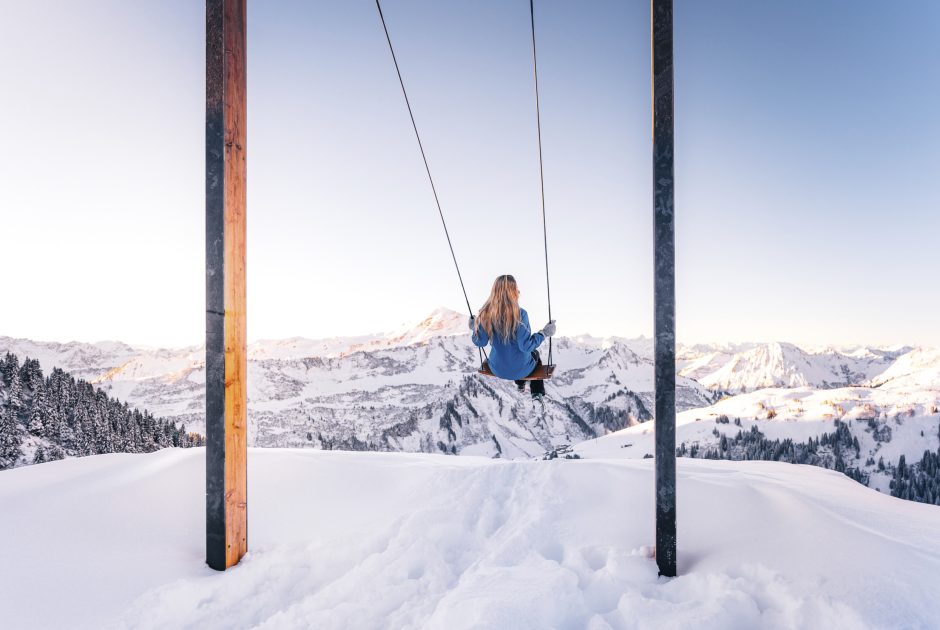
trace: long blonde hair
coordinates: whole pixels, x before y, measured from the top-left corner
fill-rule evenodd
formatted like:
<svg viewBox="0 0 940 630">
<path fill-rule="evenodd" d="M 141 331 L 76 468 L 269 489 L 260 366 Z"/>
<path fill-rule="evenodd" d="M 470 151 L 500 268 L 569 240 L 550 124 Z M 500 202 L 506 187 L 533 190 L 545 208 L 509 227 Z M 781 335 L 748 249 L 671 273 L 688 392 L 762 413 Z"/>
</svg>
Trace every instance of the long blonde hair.
<svg viewBox="0 0 940 630">
<path fill-rule="evenodd" d="M 494 282 L 489 298 L 479 312 L 476 322 L 477 329 L 483 329 L 490 337 L 497 336 L 504 342 L 508 341 L 514 337 L 517 329 L 521 322 L 521 310 L 518 302 L 519 292 L 515 278 L 511 275 L 500 275 Z"/>
</svg>

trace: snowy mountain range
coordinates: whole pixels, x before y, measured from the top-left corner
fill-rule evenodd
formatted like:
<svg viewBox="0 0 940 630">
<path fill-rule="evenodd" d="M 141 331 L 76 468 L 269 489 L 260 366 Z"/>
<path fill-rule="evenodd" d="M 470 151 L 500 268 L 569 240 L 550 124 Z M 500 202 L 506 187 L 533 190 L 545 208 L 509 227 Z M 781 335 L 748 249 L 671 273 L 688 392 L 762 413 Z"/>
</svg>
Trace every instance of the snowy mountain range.
<svg viewBox="0 0 940 630">
<path fill-rule="evenodd" d="M 626 340 L 555 339 L 555 354 L 562 367 L 548 386 L 549 395 L 544 410 L 510 383 L 477 375 L 478 353 L 469 340 L 465 315 L 439 308 L 418 324 L 382 334 L 315 340 L 297 338 L 253 342 L 249 347 L 249 440 L 252 445 L 465 453 L 510 457 L 537 455 L 556 444 L 578 442 L 652 418 L 652 360 L 635 352 Z M 205 371 L 202 348 L 146 349 L 111 342 L 100 344 L 59 344 L 0 338 L 0 351 L 37 358 L 44 367 L 56 366 L 86 378 L 111 395 L 164 417 L 186 423 L 189 430 L 203 431 Z M 678 403 L 683 410 L 712 403 L 717 395 L 684 376 L 678 382 Z"/>
<path fill-rule="evenodd" d="M 441 452 L 510 457 L 533 456 L 562 443 L 577 443 L 651 420 L 653 393 L 652 344 L 649 338 L 557 337 L 554 342 L 557 375 L 548 384 L 544 409 L 509 383 L 477 375 L 478 356 L 466 329 L 466 315 L 438 308 L 420 323 L 381 334 L 313 340 L 302 338 L 257 341 L 249 345 L 249 440 L 252 445 Z M 940 350 L 928 348 L 805 349 L 785 343 L 730 345 L 698 345 L 678 348 L 677 406 L 680 412 L 692 413 L 730 395 L 772 388 L 789 388 L 808 396 L 824 390 L 871 392 L 879 409 L 903 407 L 914 401 L 926 410 L 939 401 Z M 203 431 L 205 373 L 203 348 L 147 349 L 116 342 L 61 344 L 0 337 L 0 351 L 37 358 L 44 369 L 58 367 L 95 384 L 110 394 L 161 416 L 184 422 L 190 430 Z M 832 419 L 832 414 L 813 407 L 803 415 L 819 420 Z"/>
<path fill-rule="evenodd" d="M 739 393 L 770 387 L 809 387 L 825 389 L 855 385 L 870 385 L 879 383 L 878 378 L 890 369 L 898 359 L 911 353 L 913 348 L 907 347 L 885 349 L 864 347 L 847 350 L 828 348 L 806 350 L 790 343 L 774 342 L 726 347 L 696 346 L 681 348 L 678 355 L 679 373 L 695 380 L 711 389 L 732 393 Z"/>
</svg>

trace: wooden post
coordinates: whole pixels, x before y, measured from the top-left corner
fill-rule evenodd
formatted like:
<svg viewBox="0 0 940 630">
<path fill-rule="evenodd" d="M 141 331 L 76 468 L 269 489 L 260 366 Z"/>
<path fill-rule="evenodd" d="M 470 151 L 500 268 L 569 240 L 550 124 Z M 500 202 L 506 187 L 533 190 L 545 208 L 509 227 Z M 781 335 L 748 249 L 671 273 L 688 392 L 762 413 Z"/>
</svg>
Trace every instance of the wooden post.
<svg viewBox="0 0 940 630">
<path fill-rule="evenodd" d="M 210 567 L 221 571 L 237 563 L 247 550 L 247 441 L 246 288 L 245 275 L 246 253 L 246 0 L 206 0 L 206 431 L 206 558 Z"/>
<path fill-rule="evenodd" d="M 660 575 L 676 576 L 676 519 L 675 386 L 676 382 L 675 349 L 675 269 L 674 228 L 673 25 L 673 0 L 651 0 L 652 93 L 653 125 L 654 257 L 655 447 L 656 542 L 655 553 Z"/>
</svg>

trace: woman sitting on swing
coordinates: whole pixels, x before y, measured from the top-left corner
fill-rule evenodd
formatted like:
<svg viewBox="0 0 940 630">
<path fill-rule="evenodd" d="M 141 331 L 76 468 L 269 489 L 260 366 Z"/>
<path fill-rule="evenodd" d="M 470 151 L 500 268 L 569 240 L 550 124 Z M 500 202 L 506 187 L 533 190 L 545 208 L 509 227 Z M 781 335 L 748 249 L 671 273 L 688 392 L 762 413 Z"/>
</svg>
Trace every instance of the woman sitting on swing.
<svg viewBox="0 0 940 630">
<path fill-rule="evenodd" d="M 514 380 L 520 391 L 524 391 L 526 380 L 521 381 L 543 365 L 536 349 L 545 339 L 554 336 L 556 328 L 555 321 L 551 321 L 540 331 L 532 333 L 526 311 L 519 306 L 519 290 L 513 275 L 501 275 L 494 282 L 490 296 L 476 317 L 471 316 L 469 322 L 473 343 L 481 348 L 491 344 L 488 363 L 493 375 L 508 380 Z M 531 380 L 530 391 L 533 398 L 541 399 L 545 394 L 544 380 Z"/>
</svg>

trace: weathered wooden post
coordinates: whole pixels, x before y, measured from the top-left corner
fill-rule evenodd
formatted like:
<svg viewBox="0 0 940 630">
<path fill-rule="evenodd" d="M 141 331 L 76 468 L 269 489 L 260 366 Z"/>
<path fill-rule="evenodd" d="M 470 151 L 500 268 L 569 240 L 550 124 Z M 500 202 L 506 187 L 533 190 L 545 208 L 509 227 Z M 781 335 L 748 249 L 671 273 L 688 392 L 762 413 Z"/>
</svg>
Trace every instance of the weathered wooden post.
<svg viewBox="0 0 940 630">
<path fill-rule="evenodd" d="M 651 0 L 652 93 L 653 127 L 654 247 L 654 343 L 655 365 L 655 468 L 656 524 L 655 553 L 660 575 L 676 576 L 676 541 L 675 364 L 675 261 L 674 238 L 674 185 L 673 0 Z"/>
<path fill-rule="evenodd" d="M 246 0 L 206 0 L 206 432 L 206 554 L 208 566 L 222 571 L 236 564 L 247 551 L 247 454 L 246 275 Z"/>
</svg>

